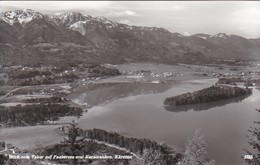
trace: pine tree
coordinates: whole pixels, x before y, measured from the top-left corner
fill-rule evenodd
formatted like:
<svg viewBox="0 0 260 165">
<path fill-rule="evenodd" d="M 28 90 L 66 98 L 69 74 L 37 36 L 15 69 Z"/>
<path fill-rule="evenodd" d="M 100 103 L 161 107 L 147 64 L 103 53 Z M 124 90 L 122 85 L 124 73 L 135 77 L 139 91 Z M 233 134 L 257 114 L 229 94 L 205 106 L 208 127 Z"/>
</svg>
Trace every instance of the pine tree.
<svg viewBox="0 0 260 165">
<path fill-rule="evenodd" d="M 252 157 L 248 159 L 249 158 L 244 157 L 244 159 L 248 164 L 253 165 L 259 165 L 260 163 L 260 121 L 255 121 L 254 123 L 258 125 L 254 127 L 252 125 L 248 131 L 250 132 L 252 137 L 250 138 L 249 138 L 248 142 L 251 147 L 252 145 L 253 151 L 250 151 L 245 149 L 245 150 L 247 154 L 247 155 L 252 156 Z M 257 112 L 260 112 L 260 109 L 256 109 Z"/>
<path fill-rule="evenodd" d="M 188 142 L 187 142 L 183 159 L 178 163 L 181 165 L 214 165 L 215 163 L 212 159 L 209 163 L 207 160 L 206 142 L 205 141 L 202 135 L 200 135 L 200 131 L 199 130 L 195 130 L 195 131 L 191 138 L 188 138 Z"/>
<path fill-rule="evenodd" d="M 73 162 L 72 160 L 73 165 L 75 165 L 77 164 L 77 160 L 76 157 L 80 152 L 82 148 L 81 145 L 82 143 L 86 138 L 85 134 L 82 135 L 82 131 L 77 127 L 77 123 L 75 123 L 74 121 L 69 125 L 68 130 L 68 138 L 64 138 L 64 139 L 63 143 L 68 144 L 69 148 L 69 150 L 66 154 L 70 156 L 74 156 Z"/>
</svg>

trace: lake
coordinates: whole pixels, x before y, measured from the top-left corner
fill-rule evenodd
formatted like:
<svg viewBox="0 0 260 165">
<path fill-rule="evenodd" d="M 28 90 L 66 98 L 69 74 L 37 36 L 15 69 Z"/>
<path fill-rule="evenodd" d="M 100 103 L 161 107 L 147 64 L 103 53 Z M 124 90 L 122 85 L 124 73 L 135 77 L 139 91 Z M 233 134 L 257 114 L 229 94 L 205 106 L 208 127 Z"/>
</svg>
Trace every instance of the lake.
<svg viewBox="0 0 260 165">
<path fill-rule="evenodd" d="M 159 142 L 163 142 L 178 149 L 184 149 L 187 138 L 191 136 L 195 129 L 200 129 L 208 145 L 207 146 L 209 157 L 216 160 L 216 164 L 223 165 L 239 165 L 244 163 L 240 156 L 244 155 L 243 148 L 248 148 L 247 139 L 248 129 L 253 123 L 253 121 L 259 120 L 260 114 L 255 111 L 256 108 L 260 108 L 260 91 L 256 89 L 253 90 L 253 94 L 247 98 L 239 99 L 231 99 L 227 101 L 214 102 L 206 104 L 194 106 L 194 110 L 190 107 L 178 110 L 176 112 L 167 110 L 163 107 L 163 102 L 166 97 L 177 95 L 184 93 L 202 89 L 212 85 L 218 80 L 214 79 L 199 80 L 187 81 L 181 83 L 172 85 L 168 90 L 164 90 L 160 93 L 145 94 L 135 95 L 131 95 L 131 90 L 127 90 L 128 94 L 124 98 L 120 98 L 102 106 L 96 106 L 92 108 L 79 119 L 79 126 L 86 129 L 93 128 L 98 128 L 110 131 L 115 131 L 124 135 L 143 138 L 148 138 Z M 117 91 L 125 91 L 125 85 L 119 85 Z"/>
</svg>

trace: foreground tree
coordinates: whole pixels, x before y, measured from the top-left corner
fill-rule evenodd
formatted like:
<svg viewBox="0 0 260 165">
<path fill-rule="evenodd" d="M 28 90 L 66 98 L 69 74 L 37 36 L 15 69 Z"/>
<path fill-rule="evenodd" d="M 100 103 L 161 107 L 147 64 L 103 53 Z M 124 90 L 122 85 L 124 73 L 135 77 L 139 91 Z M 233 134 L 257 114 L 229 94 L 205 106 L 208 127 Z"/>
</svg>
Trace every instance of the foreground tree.
<svg viewBox="0 0 260 165">
<path fill-rule="evenodd" d="M 259 165 L 260 163 L 260 121 L 255 121 L 254 123 L 258 125 L 256 126 L 251 126 L 249 130 L 248 130 L 251 134 L 251 138 L 249 138 L 248 142 L 252 149 L 251 151 L 245 149 L 247 155 L 244 156 L 244 159 L 248 164 L 253 165 Z M 257 112 L 260 112 L 260 109 L 256 109 Z"/>
<path fill-rule="evenodd" d="M 164 156 L 159 151 L 150 149 L 144 149 L 141 155 L 140 153 L 139 156 L 134 158 L 130 161 L 130 165 L 165 165 L 166 163 L 165 159 L 164 161 Z"/>
<path fill-rule="evenodd" d="M 201 135 L 199 130 L 196 130 L 190 139 L 189 137 L 187 142 L 183 159 L 178 163 L 181 165 L 215 165 L 215 161 L 214 160 L 208 161 L 207 157 L 206 144 L 206 143 L 202 135 Z"/>
<path fill-rule="evenodd" d="M 0 154 L 0 165 L 5 165 L 8 159 L 8 157 L 3 154 Z"/>
<path fill-rule="evenodd" d="M 65 153 L 70 156 L 74 156 L 74 159 L 72 160 L 72 164 L 75 165 L 79 164 L 78 163 L 76 157 L 77 155 L 81 155 L 82 143 L 86 138 L 85 133 L 85 132 L 81 130 L 81 129 L 77 127 L 77 123 L 76 123 L 73 121 L 68 127 L 68 137 L 64 139 L 63 143 L 68 144 L 69 150 Z"/>
</svg>

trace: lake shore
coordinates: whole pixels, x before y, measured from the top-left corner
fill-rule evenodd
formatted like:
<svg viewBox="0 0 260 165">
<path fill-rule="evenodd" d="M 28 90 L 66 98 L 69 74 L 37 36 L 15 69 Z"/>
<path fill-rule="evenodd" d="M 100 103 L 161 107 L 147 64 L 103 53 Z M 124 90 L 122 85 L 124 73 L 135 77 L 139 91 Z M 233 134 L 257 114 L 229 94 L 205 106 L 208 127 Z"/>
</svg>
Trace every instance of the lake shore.
<svg viewBox="0 0 260 165">
<path fill-rule="evenodd" d="M 54 144 L 58 142 L 64 138 L 55 131 L 60 125 L 61 126 L 65 124 L 59 124 L 57 125 L 44 125 L 34 126 L 16 127 L 4 128 L 0 128 L 0 139 L 5 141 L 8 143 L 10 143 L 19 148 L 23 148 L 24 149 L 29 148 L 35 145 L 35 143 L 39 143 L 45 146 L 45 145 L 49 145 Z M 145 83 L 146 85 L 145 85 L 141 83 L 131 83 L 129 84 L 130 88 L 135 88 L 136 86 L 143 85 L 142 88 L 146 88 L 145 86 L 147 85 L 148 86 L 145 91 L 139 92 L 139 88 L 136 93 L 132 93 L 128 95 L 123 95 L 119 94 L 119 97 L 116 97 L 111 100 L 106 100 L 107 98 L 98 104 L 92 107 L 92 108 L 97 107 L 101 105 L 103 106 L 114 100 L 117 100 L 124 97 L 128 97 L 130 95 L 154 94 L 158 93 L 163 92 L 170 89 L 172 85 L 177 86 L 182 83 L 170 84 L 161 84 L 165 86 L 166 87 L 160 88 L 160 89 L 156 91 L 152 91 L 151 89 L 155 87 L 159 87 L 160 85 L 149 83 Z M 76 118 L 67 117 L 63 117 L 60 121 L 64 121 L 68 122 L 76 119 L 77 120 Z M 192 83 L 200 83 L 201 80 L 188 80 Z M 129 91 L 130 91 L 128 87 L 127 89 L 123 90 L 123 93 Z M 124 84 L 118 84 L 122 87 L 126 85 Z M 89 112 L 84 112 L 85 115 Z M 100 96 L 100 93 L 96 94 Z M 82 105 L 77 105 L 80 106 Z M 181 149 L 176 149 L 179 150 Z"/>
</svg>

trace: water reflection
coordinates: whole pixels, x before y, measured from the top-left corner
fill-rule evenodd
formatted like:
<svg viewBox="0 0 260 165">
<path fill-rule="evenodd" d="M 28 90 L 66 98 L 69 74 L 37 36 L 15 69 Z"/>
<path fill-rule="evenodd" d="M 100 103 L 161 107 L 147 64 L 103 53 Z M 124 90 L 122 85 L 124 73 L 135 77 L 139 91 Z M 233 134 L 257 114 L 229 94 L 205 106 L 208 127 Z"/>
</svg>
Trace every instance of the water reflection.
<svg viewBox="0 0 260 165">
<path fill-rule="evenodd" d="M 215 107 L 219 107 L 224 106 L 228 104 L 241 102 L 242 101 L 251 95 L 244 95 L 246 96 L 241 96 L 229 99 L 228 99 L 217 101 L 207 103 L 195 104 L 179 106 L 166 106 L 165 104 L 164 108 L 168 111 L 175 112 L 185 112 L 189 110 L 199 111 L 208 110 Z"/>
<path fill-rule="evenodd" d="M 79 93 L 78 94 L 74 94 L 73 99 L 73 101 L 81 105 L 85 105 L 89 108 L 97 105 L 106 104 L 114 100 L 117 100 L 125 97 L 138 95 L 145 94 L 160 93 L 165 91 L 171 88 L 173 84 L 164 84 L 144 83 L 104 83 L 100 84 L 97 84 L 93 87 L 90 89 L 81 89 Z"/>
</svg>

